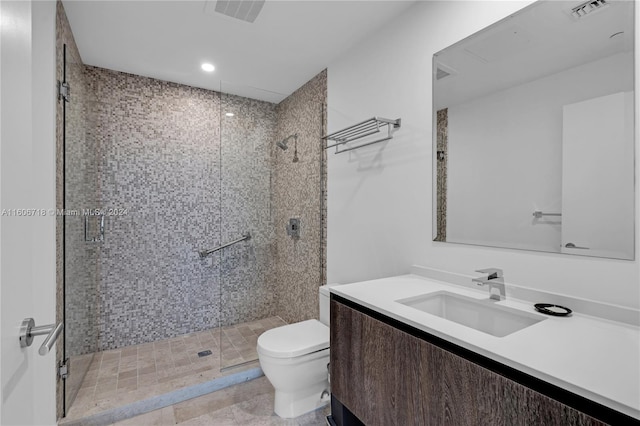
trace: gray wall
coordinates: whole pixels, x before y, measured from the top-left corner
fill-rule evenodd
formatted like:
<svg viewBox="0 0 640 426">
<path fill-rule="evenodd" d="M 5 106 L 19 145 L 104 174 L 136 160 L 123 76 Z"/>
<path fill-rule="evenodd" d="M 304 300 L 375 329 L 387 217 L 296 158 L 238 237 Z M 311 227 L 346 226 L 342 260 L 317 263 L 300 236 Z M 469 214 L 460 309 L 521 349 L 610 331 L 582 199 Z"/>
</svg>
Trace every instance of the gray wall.
<svg viewBox="0 0 640 426">
<path fill-rule="evenodd" d="M 107 349 L 146 342 L 215 327 L 219 324 L 273 315 L 272 291 L 268 287 L 273 280 L 269 270 L 269 237 L 258 238 L 200 261 L 197 249 L 216 246 L 241 235 L 245 229 L 271 229 L 268 209 L 270 139 L 276 122 L 274 105 L 222 94 L 222 104 L 245 111 L 233 123 L 220 123 L 221 94 L 215 92 L 87 66 L 87 80 L 93 100 L 89 108 L 90 141 L 96 148 L 99 158 L 99 207 L 105 209 L 126 209 L 126 215 L 107 215 L 105 241 L 99 245 L 99 322 L 100 349 Z M 219 318 L 218 306 L 223 293 L 223 315 Z M 221 293 L 220 282 L 226 285 Z"/>
<path fill-rule="evenodd" d="M 277 137 L 281 140 L 292 134 L 298 134 L 297 148 L 299 162 L 293 162 L 294 150 L 293 140 L 288 141 L 289 149 L 285 151 L 275 148 L 273 158 L 276 223 L 275 229 L 278 255 L 277 276 L 277 314 L 290 323 L 318 317 L 318 286 L 325 284 L 325 225 L 326 155 L 321 138 L 326 132 L 324 115 L 327 81 L 326 69 L 277 105 L 278 116 Z M 301 231 L 299 240 L 287 235 L 285 228 L 289 218 L 300 218 Z"/>
</svg>

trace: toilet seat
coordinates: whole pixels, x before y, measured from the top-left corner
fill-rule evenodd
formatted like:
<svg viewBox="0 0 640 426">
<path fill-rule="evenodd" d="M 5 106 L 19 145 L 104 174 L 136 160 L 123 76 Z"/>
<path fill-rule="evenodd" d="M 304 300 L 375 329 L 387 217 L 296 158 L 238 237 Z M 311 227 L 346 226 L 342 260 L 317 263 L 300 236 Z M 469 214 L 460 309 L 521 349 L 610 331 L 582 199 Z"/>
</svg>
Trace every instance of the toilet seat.
<svg viewBox="0 0 640 426">
<path fill-rule="evenodd" d="M 260 354 L 276 358 L 290 358 L 297 357 L 325 349 L 329 347 L 329 327 L 317 320 L 313 319 L 271 329 L 261 334 L 258 339 L 257 344 L 257 349 Z"/>
</svg>

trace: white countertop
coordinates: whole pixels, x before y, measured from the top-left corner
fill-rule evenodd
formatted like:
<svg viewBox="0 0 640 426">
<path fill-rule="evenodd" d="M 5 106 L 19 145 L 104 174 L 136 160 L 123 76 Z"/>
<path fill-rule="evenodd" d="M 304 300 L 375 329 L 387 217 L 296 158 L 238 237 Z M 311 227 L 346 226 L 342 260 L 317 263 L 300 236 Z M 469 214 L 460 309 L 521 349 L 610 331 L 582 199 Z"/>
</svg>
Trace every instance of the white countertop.
<svg viewBox="0 0 640 426">
<path fill-rule="evenodd" d="M 640 328 L 623 323 L 575 313 L 568 317 L 545 316 L 545 320 L 503 337 L 496 337 L 396 302 L 397 300 L 443 290 L 479 299 L 488 299 L 488 292 L 459 286 L 415 275 L 400 276 L 337 286 L 330 288 L 331 292 L 397 320 L 570 391 L 640 420 Z M 537 313 L 532 304 L 542 301 L 525 302 L 508 298 L 495 303 L 528 312 Z"/>
</svg>

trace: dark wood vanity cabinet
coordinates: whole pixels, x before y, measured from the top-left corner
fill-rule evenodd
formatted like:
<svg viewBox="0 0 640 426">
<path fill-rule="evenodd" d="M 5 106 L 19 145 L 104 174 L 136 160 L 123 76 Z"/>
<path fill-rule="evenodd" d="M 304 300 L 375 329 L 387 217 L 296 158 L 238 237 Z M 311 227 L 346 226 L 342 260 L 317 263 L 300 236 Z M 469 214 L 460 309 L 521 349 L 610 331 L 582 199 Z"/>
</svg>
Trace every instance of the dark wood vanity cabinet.
<svg viewBox="0 0 640 426">
<path fill-rule="evenodd" d="M 425 333 L 407 326 L 400 327 L 390 319 L 339 297 L 331 296 L 331 391 L 336 403 L 368 426 L 383 425 L 456 425 L 533 425 L 556 426 L 606 424 L 582 412 L 476 363 L 438 344 L 430 340 Z M 621 421 L 634 419 L 623 415 Z"/>
</svg>

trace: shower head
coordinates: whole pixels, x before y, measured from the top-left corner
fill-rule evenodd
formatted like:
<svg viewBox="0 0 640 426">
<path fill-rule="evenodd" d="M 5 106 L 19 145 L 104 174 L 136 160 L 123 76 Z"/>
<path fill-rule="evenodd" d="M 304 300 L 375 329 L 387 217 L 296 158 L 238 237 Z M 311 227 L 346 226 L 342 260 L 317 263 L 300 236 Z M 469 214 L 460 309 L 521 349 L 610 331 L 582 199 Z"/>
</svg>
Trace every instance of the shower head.
<svg viewBox="0 0 640 426">
<path fill-rule="evenodd" d="M 288 148 L 287 142 L 291 139 L 294 139 L 295 144 L 296 142 L 294 157 L 294 162 L 298 161 L 297 160 L 297 140 L 298 136 L 297 133 L 288 136 L 281 141 L 276 142 L 276 145 L 283 150 L 287 150 Z"/>
</svg>

